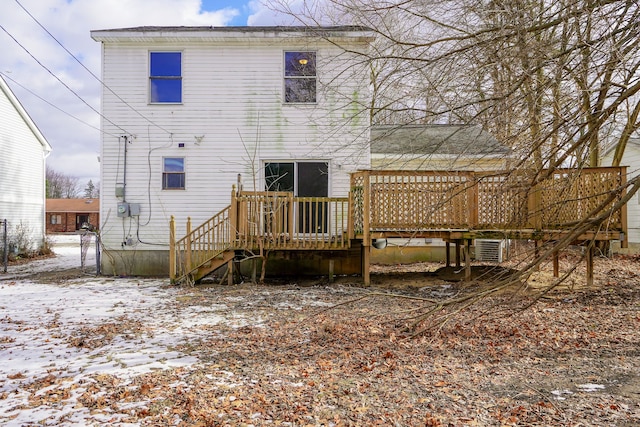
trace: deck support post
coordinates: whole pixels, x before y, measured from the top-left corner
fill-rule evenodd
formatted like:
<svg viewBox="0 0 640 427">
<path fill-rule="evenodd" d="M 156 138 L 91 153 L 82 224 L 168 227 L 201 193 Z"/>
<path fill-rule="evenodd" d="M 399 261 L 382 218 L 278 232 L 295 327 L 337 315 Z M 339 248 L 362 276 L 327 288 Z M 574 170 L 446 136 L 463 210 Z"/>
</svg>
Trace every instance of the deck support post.
<svg viewBox="0 0 640 427">
<path fill-rule="evenodd" d="M 538 259 L 540 251 L 541 241 L 538 239 L 537 239 L 533 242 L 535 242 L 534 251 L 534 255 L 535 259 Z M 540 263 L 537 263 L 535 267 L 535 271 L 540 271 Z"/>
<path fill-rule="evenodd" d="M 450 253 L 450 242 L 448 241 L 445 242 L 446 250 L 445 258 L 446 260 L 446 267 L 450 267 L 451 258 Z"/>
<path fill-rule="evenodd" d="M 255 284 L 257 283 L 257 260 L 255 259 L 251 261 L 252 263 L 252 270 L 251 275 L 252 279 L 252 283 Z"/>
<path fill-rule="evenodd" d="M 456 268 L 459 268 L 461 265 L 461 255 L 460 240 L 457 239 L 455 242 L 455 249 L 456 253 L 455 256 Z"/>
<path fill-rule="evenodd" d="M 231 287 L 234 283 L 233 276 L 234 272 L 233 263 L 234 263 L 234 259 L 233 258 L 227 262 L 227 284 Z"/>
<path fill-rule="evenodd" d="M 472 276 L 471 273 L 471 239 L 465 239 L 464 253 L 465 269 L 465 281 L 470 281 Z"/>
<path fill-rule="evenodd" d="M 332 283 L 334 280 L 334 265 L 335 263 L 333 259 L 330 259 L 329 262 L 329 283 Z"/>
<path fill-rule="evenodd" d="M 171 283 L 174 283 L 176 278 L 176 253 L 175 242 L 176 244 L 175 235 L 175 217 L 171 214 L 170 221 L 170 235 L 169 237 L 170 241 L 169 246 L 170 244 L 169 253 L 170 258 L 169 261 L 169 272 Z"/>
<path fill-rule="evenodd" d="M 363 281 L 365 286 L 370 286 L 370 256 L 371 246 L 365 246 L 363 242 L 362 249 L 362 271 Z"/>
<path fill-rule="evenodd" d="M 555 250 L 553 253 L 553 276 L 555 277 L 559 277 L 559 251 Z"/>
<path fill-rule="evenodd" d="M 362 264 L 362 274 L 365 287 L 370 285 L 370 262 L 371 240 L 370 232 L 371 206 L 371 191 L 370 172 L 365 172 L 363 184 L 363 217 Z"/>
<path fill-rule="evenodd" d="M 587 247 L 586 260 L 587 266 L 586 270 L 587 274 L 587 286 L 590 287 L 593 285 L 594 279 L 594 243 L 592 240 Z"/>
<path fill-rule="evenodd" d="M 191 258 L 192 252 L 191 254 L 192 249 L 191 232 L 192 232 L 191 217 L 187 218 L 186 228 L 185 261 L 185 269 L 184 273 L 191 274 L 192 267 L 191 262 L 192 256 Z"/>
</svg>

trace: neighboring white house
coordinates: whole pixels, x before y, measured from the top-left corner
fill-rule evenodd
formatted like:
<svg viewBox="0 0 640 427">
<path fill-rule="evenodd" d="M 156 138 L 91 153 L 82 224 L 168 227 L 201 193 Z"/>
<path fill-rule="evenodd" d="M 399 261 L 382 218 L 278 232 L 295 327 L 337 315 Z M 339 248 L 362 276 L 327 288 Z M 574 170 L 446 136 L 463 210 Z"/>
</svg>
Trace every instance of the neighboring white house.
<svg viewBox="0 0 640 427">
<path fill-rule="evenodd" d="M 507 170 L 513 155 L 512 150 L 507 146 L 499 142 L 495 137 L 478 125 L 456 124 L 430 124 L 428 125 L 383 125 L 373 126 L 371 130 L 371 153 L 372 169 L 411 170 L 415 171 L 426 170 L 459 170 L 488 171 Z"/>
<path fill-rule="evenodd" d="M 513 157 L 513 152 L 509 147 L 499 142 L 495 137 L 478 125 L 458 124 L 451 124 L 378 125 L 371 128 L 371 154 L 372 170 L 443 171 L 463 170 L 474 171 L 491 171 L 508 170 Z M 440 261 L 446 258 L 446 243 L 440 238 L 387 238 L 387 245 L 384 250 L 373 250 L 371 256 L 372 262 L 394 264 L 411 261 Z"/>
<path fill-rule="evenodd" d="M 629 251 L 634 252 L 640 251 L 640 195 L 636 192 L 627 203 L 628 240 L 629 246 Z M 631 137 L 627 143 L 624 154 L 622 159 L 621 166 L 627 166 L 627 180 L 638 176 L 640 172 L 640 138 L 636 137 Z M 611 166 L 616 146 L 613 145 L 603 153 L 603 157 L 601 163 L 604 166 Z"/>
<path fill-rule="evenodd" d="M 143 27 L 91 31 L 92 38 L 102 43 L 102 71 L 104 84 L 102 94 L 101 204 L 101 235 L 104 246 L 103 271 L 108 274 L 168 274 L 169 217 L 175 215 L 179 237 L 184 234 L 187 217 L 191 217 L 194 228 L 229 204 L 232 188 L 241 173 L 244 189 L 292 190 L 299 196 L 347 196 L 349 188 L 349 172 L 370 167 L 368 106 L 370 98 L 367 61 L 358 54 L 367 50 L 373 38 L 371 32 L 361 27 Z"/>
<path fill-rule="evenodd" d="M 25 250 L 38 250 L 42 244 L 45 236 L 45 159 L 51 151 L 51 147 L 2 77 L 0 75 L 0 221 L 7 220 L 10 243 L 15 244 L 18 237 Z M 0 249 L 4 246 L 0 240 Z"/>
</svg>

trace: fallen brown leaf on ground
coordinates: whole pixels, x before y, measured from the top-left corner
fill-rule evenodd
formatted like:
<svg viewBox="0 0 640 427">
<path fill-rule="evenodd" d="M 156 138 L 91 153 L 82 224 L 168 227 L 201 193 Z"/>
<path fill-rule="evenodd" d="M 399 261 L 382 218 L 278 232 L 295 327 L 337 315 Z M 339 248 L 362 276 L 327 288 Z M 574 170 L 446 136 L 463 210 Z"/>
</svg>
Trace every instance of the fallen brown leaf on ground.
<svg viewBox="0 0 640 427">
<path fill-rule="evenodd" d="M 186 338 L 177 350 L 201 361 L 195 365 L 149 372 L 126 381 L 110 375 L 93 374 L 78 399 L 78 405 L 104 420 L 117 414 L 119 422 L 147 425 L 204 426 L 508 426 L 569 426 L 602 425 L 631 426 L 640 424 L 640 283 L 637 258 L 597 259 L 596 285 L 588 289 L 581 284 L 583 270 L 577 269 L 568 281 L 525 310 L 520 309 L 535 299 L 536 289 L 552 280 L 548 264 L 532 276 L 526 287 L 518 286 L 487 298 L 463 311 L 445 308 L 446 322 L 413 339 L 406 330 L 424 299 L 442 299 L 472 291 L 475 284 L 439 279 L 432 264 L 413 265 L 410 269 L 377 267 L 371 288 L 362 288 L 355 278 L 344 277 L 329 285 L 325 279 L 273 281 L 265 285 L 244 284 L 232 286 L 204 285 L 183 289 L 172 303 L 176 308 L 222 306 L 232 315 L 253 320 L 250 324 L 201 324 L 199 336 Z M 66 339 L 69 346 L 108 346 L 111 340 L 137 336 L 143 324 L 122 317 L 120 322 L 78 330 Z M 46 401 L 53 405 L 74 393 L 68 382 L 52 374 L 30 384 L 33 407 Z M 563 268 L 579 262 L 579 258 L 563 257 Z"/>
</svg>

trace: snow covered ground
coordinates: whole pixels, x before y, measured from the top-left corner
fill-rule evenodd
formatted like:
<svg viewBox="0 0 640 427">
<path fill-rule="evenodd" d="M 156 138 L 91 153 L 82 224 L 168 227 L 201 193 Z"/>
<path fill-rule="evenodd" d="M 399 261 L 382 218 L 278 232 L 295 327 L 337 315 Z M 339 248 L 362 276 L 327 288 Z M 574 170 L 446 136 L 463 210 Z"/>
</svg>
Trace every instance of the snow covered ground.
<svg viewBox="0 0 640 427">
<path fill-rule="evenodd" d="M 174 350 L 181 343 L 199 333 L 198 328 L 225 320 L 218 312 L 224 309 L 223 305 L 179 309 L 174 303 L 182 288 L 171 286 L 168 280 L 133 278 L 129 279 L 102 277 L 90 275 L 58 283 L 44 283 L 40 280 L 33 281 L 27 277 L 34 273 L 80 267 L 80 237 L 76 235 L 55 236 L 54 248 L 57 257 L 9 267 L 7 273 L 0 273 L 0 426 L 52 425 L 128 425 L 119 422 L 120 415 L 94 413 L 78 402 L 78 397 L 92 385 L 96 374 L 108 374 L 126 380 L 153 370 L 195 365 L 199 360 Z M 96 265 L 93 245 L 87 255 L 87 265 Z M 232 322 L 243 323 L 242 319 L 234 318 Z M 60 390 L 65 390 L 64 396 L 57 396 Z"/>
<path fill-rule="evenodd" d="M 74 268 L 80 268 L 82 264 L 81 253 L 81 235 L 75 234 L 61 234 L 59 235 L 50 235 L 48 238 L 52 244 L 54 252 L 57 255 L 53 258 L 42 259 L 31 261 L 23 264 L 9 265 L 5 274 L 0 267 L 0 280 L 6 280 L 40 272 L 56 271 Z M 96 260 L 95 241 L 92 237 L 86 250 L 85 263 L 86 269 L 95 272 Z"/>
</svg>

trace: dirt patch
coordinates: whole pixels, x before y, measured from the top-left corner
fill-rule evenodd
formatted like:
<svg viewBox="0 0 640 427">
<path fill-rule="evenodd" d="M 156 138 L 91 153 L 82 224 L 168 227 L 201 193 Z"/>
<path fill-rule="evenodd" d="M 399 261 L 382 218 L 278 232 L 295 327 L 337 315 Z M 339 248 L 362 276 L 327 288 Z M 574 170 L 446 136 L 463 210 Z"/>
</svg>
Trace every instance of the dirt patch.
<svg viewBox="0 0 640 427">
<path fill-rule="evenodd" d="M 28 280 L 39 283 L 59 284 L 63 284 L 71 280 L 86 278 L 90 276 L 95 276 L 95 273 L 89 273 L 78 267 L 79 268 L 58 269 L 60 270 L 42 271 L 36 272 L 29 274 L 20 274 L 20 280 Z M 6 280 L 14 280 L 13 278 L 5 279 Z"/>
<path fill-rule="evenodd" d="M 49 259 L 55 257 L 55 253 L 51 252 L 46 254 L 34 254 L 31 256 L 23 256 L 16 258 L 12 256 L 8 258 L 8 266 L 22 265 L 27 264 L 33 261 Z"/>
</svg>

